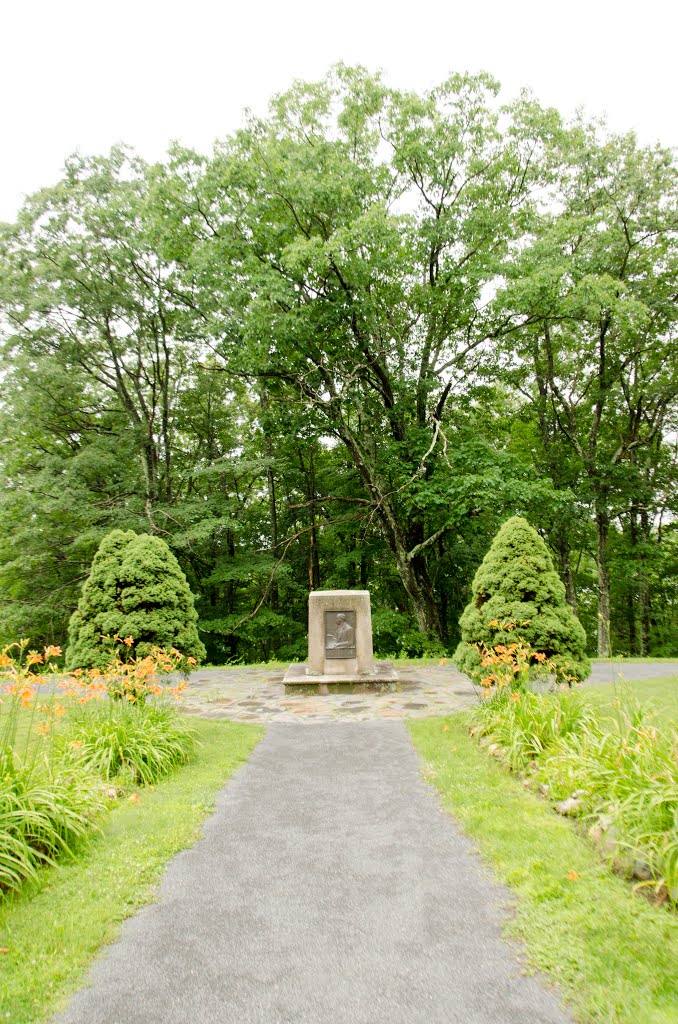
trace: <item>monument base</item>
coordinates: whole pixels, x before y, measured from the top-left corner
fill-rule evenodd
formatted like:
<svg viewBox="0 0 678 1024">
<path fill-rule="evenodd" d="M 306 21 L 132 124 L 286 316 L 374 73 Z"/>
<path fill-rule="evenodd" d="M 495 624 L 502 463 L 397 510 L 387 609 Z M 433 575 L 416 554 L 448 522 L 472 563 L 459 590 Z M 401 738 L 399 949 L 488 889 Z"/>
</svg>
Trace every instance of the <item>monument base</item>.
<svg viewBox="0 0 678 1024">
<path fill-rule="evenodd" d="M 321 693 L 319 694 L 343 693 L 396 692 L 399 677 L 391 662 L 373 662 L 373 671 L 366 673 L 317 674 L 309 672 L 307 664 L 299 663 L 290 665 L 283 679 L 286 694 L 295 693 L 300 694 Z"/>
</svg>

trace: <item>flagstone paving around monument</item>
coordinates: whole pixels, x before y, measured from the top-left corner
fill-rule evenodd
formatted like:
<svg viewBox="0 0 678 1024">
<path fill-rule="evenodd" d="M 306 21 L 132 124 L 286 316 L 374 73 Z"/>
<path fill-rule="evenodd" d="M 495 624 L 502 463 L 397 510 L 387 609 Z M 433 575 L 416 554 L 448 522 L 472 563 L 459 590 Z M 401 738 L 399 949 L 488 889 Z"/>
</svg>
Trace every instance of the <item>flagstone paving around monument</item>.
<svg viewBox="0 0 678 1024">
<path fill-rule="evenodd" d="M 431 717 L 469 708 L 479 700 L 476 691 L 468 678 L 448 663 L 437 665 L 398 665 L 399 681 L 397 692 L 317 695 L 286 693 L 283 684 L 284 669 L 230 667 L 214 669 L 199 669 L 191 676 L 184 702 L 186 712 L 202 716 L 263 723 L 286 722 L 363 721 Z M 667 676 L 678 673 L 678 662 L 636 663 L 613 662 L 594 662 L 588 683 L 617 683 L 621 673 L 626 679 L 635 680 Z"/>
<path fill-rule="evenodd" d="M 331 693 L 327 695 L 286 693 L 283 684 L 284 671 L 261 668 L 232 668 L 197 670 L 191 677 L 184 701 L 185 711 L 202 716 L 265 723 L 276 721 L 287 722 L 353 721 L 360 720 L 416 718 L 447 714 L 470 706 L 477 701 L 476 693 L 468 678 L 449 665 L 399 668 L 400 681 L 396 692 L 374 693 Z"/>
</svg>

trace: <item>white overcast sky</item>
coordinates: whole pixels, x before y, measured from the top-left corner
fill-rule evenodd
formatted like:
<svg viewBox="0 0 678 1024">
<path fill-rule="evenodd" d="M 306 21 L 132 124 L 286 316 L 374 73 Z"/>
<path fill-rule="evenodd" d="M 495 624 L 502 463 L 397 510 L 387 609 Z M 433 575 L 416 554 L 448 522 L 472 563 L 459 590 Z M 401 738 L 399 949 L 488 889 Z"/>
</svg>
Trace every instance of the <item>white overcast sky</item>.
<svg viewBox="0 0 678 1024">
<path fill-rule="evenodd" d="M 590 115 L 606 113 L 614 130 L 635 129 L 642 143 L 678 144 L 677 81 L 678 5 L 674 0 L 561 0 L 479 0 L 474 7 L 472 0 L 335 0 L 331 2 L 252 0 L 113 0 L 0 0 L 0 220 L 13 220 L 25 194 L 56 181 L 68 153 L 104 153 L 117 141 L 129 142 L 145 159 L 161 158 L 171 138 L 207 152 L 214 140 L 239 126 L 245 106 L 264 113 L 268 98 L 296 78 L 317 79 L 337 60 L 383 70 L 388 84 L 423 90 L 443 80 L 452 71 L 488 71 L 501 81 L 506 99 L 527 85 L 541 101 L 569 114 L 582 105 Z"/>
</svg>

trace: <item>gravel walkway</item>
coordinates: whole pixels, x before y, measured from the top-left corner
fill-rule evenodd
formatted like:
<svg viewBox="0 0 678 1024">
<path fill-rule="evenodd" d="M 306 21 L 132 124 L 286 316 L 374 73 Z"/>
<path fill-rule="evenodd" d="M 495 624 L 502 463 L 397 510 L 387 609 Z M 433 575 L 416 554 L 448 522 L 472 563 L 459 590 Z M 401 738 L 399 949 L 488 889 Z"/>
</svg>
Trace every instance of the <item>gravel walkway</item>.
<svg viewBox="0 0 678 1024">
<path fill-rule="evenodd" d="M 469 845 L 421 778 L 418 761 L 402 722 L 335 723 L 273 724 L 246 766 L 222 790 L 216 814 L 208 821 L 202 841 L 170 862 L 157 902 L 125 923 L 122 935 L 92 970 L 91 987 L 81 991 L 54 1024 L 408 1024 L 568 1024 L 570 1018 L 537 978 L 523 975 L 517 954 L 499 935 L 509 893 L 488 879 Z"/>
</svg>

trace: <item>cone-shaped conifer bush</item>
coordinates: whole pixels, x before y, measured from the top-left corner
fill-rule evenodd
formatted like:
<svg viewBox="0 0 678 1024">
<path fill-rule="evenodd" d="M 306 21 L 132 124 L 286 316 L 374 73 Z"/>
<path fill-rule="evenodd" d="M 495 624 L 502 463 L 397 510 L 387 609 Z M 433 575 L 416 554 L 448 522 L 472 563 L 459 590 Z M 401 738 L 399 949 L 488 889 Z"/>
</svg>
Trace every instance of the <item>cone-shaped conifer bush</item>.
<svg viewBox="0 0 678 1024">
<path fill-rule="evenodd" d="M 167 544 L 160 538 L 131 531 L 114 530 L 104 538 L 93 560 L 90 574 L 83 586 L 81 598 L 69 624 L 69 644 L 66 655 L 69 668 L 102 668 L 110 662 L 112 644 L 101 637 L 133 637 L 132 654 L 143 657 L 155 646 L 178 649 L 183 655 L 200 661 L 206 653 L 198 635 L 194 599 L 185 576 Z"/>
<path fill-rule="evenodd" d="M 521 637 L 529 643 L 534 651 L 543 653 L 553 662 L 562 678 L 571 675 L 582 681 L 590 673 L 590 662 L 586 654 L 586 638 L 584 630 L 565 598 L 565 591 L 544 541 L 525 519 L 514 516 L 501 527 L 475 575 L 472 586 L 472 599 L 462 614 L 460 621 L 462 639 L 455 653 L 455 664 L 477 682 L 484 674 L 480 664 L 481 658 L 475 644 L 481 644 L 488 648 Z M 498 626 L 508 622 L 517 624 L 512 632 L 502 631 Z"/>
</svg>

